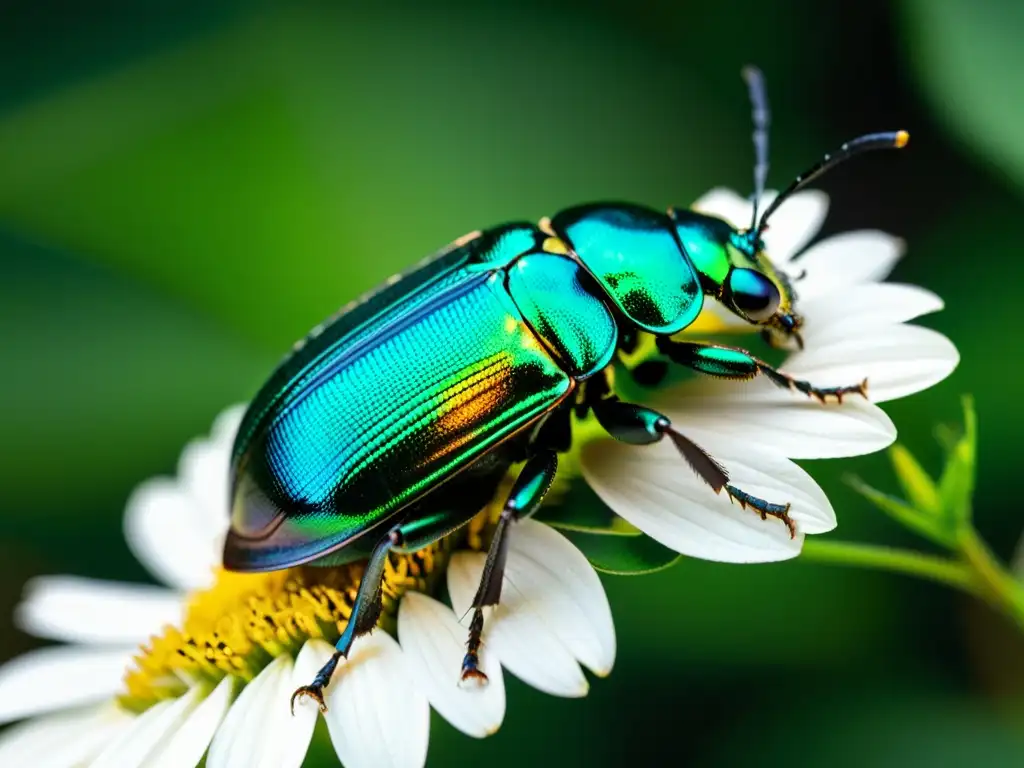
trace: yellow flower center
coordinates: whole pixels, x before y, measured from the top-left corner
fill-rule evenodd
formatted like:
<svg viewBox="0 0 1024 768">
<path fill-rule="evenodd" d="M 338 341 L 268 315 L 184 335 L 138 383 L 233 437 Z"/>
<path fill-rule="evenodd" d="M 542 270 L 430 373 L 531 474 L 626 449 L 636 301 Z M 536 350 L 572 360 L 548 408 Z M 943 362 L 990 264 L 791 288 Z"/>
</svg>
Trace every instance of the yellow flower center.
<svg viewBox="0 0 1024 768">
<path fill-rule="evenodd" d="M 180 696 L 194 683 L 216 684 L 228 674 L 248 683 L 273 659 L 285 653 L 294 656 L 308 639 L 321 638 L 332 644 L 338 639 L 350 616 L 365 563 L 361 562 L 332 567 L 301 566 L 268 573 L 246 574 L 218 570 L 214 586 L 192 595 L 181 627 L 168 626 L 135 656 L 136 666 L 128 671 L 120 703 L 131 711 L 141 711 L 164 699 Z M 408 590 L 431 591 L 435 577 L 442 572 L 454 543 L 450 537 L 411 554 L 390 554 L 383 579 L 383 610 L 379 625 L 393 624 L 401 596 Z M 480 545 L 481 534 L 488 519 L 481 514 L 474 521 L 463 543 Z"/>
<path fill-rule="evenodd" d="M 181 626 L 168 626 L 141 649 L 127 673 L 119 703 L 130 711 L 141 712 L 164 699 L 177 698 L 195 684 L 214 686 L 229 674 L 246 684 L 275 658 L 285 653 L 294 657 L 309 638 L 320 638 L 335 644 L 350 617 L 365 562 L 328 567 L 301 566 L 273 572 L 249 574 L 218 570 L 213 587 L 191 594 Z M 510 473 L 488 506 L 462 530 L 412 554 L 390 553 L 382 582 L 383 608 L 378 625 L 393 632 L 399 601 L 407 590 L 432 592 L 454 549 L 485 550 L 515 473 Z M 558 497 L 566 485 L 560 481 L 549 498 Z"/>
</svg>

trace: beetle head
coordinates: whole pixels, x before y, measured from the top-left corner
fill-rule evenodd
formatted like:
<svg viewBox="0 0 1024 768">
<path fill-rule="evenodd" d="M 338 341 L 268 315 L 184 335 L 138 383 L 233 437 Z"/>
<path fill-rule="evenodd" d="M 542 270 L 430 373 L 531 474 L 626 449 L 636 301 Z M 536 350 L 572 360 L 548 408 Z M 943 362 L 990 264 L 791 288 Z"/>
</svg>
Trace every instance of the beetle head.
<svg viewBox="0 0 1024 768">
<path fill-rule="evenodd" d="M 722 219 L 688 210 L 671 210 L 670 214 L 674 221 L 677 234 L 684 249 L 699 274 L 704 292 L 716 298 L 729 310 L 747 322 L 764 327 L 767 338 L 778 345 L 790 337 L 799 340 L 799 330 L 802 320 L 794 311 L 795 294 L 784 273 L 776 270 L 764 251 L 764 244 L 755 230 L 738 230 Z"/>
</svg>

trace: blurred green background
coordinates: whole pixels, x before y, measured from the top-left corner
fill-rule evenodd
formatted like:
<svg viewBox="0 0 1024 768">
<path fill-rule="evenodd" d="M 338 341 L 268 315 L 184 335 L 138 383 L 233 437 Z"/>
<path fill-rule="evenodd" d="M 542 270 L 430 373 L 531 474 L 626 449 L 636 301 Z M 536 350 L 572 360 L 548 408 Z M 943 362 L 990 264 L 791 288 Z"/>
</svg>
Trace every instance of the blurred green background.
<svg viewBox="0 0 1024 768">
<path fill-rule="evenodd" d="M 948 310 L 926 321 L 959 344 L 964 362 L 951 379 L 927 393 L 886 406 L 907 444 L 938 471 L 934 424 L 959 419 L 959 394 L 976 395 L 981 431 L 977 524 L 1001 556 L 1010 557 L 1024 523 L 1020 503 L 1001 481 L 1020 470 L 1019 311 L 1024 193 L 1024 100 L 1020 100 L 1024 4 L 998 0 L 867 0 L 855 3 L 638 0 L 341 4 L 201 0 L 81 2 L 7 2 L 0 32 L 0 479 L 4 531 L 0 540 L 0 659 L 34 646 L 8 620 L 26 577 L 54 571 L 144 581 L 120 536 L 122 505 L 133 486 L 150 475 L 172 472 L 184 441 L 205 431 L 223 405 L 248 398 L 291 342 L 352 297 L 466 231 L 511 219 L 535 219 L 574 203 L 605 197 L 684 206 L 713 185 L 750 189 L 749 107 L 738 70 L 753 61 L 766 71 L 774 114 L 771 182 L 777 187 L 838 142 L 870 130 L 908 128 L 914 137 L 908 152 L 867 157 L 830 175 L 823 185 L 834 201 L 826 232 L 878 227 L 908 238 L 909 252 L 893 279 L 923 284 L 944 296 Z M 478 743 L 434 718 L 429 765 L 996 765 L 1024 763 L 1024 643 L 990 612 L 938 587 L 893 576 L 800 563 L 745 568 L 690 561 L 653 577 L 606 579 L 619 637 L 618 667 L 580 702 L 552 699 L 510 680 L 508 716 L 499 735 Z M 840 476 L 853 470 L 885 490 L 897 490 L 883 455 L 809 466 L 835 502 L 843 538 L 917 545 L 846 489 Z"/>
</svg>

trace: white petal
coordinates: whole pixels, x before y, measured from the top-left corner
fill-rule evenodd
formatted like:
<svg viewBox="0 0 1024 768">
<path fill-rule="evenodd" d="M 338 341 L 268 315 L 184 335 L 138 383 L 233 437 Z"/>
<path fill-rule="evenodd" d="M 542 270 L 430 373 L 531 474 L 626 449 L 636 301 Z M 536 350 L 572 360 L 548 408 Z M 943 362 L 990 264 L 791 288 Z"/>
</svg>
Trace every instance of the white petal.
<svg viewBox="0 0 1024 768">
<path fill-rule="evenodd" d="M 126 541 L 139 560 L 156 578 L 173 587 L 183 590 L 201 589 L 212 585 L 214 569 L 220 562 L 219 541 L 211 538 L 207 515 L 200 504 L 174 481 L 164 478 L 156 478 L 143 483 L 132 494 L 127 505 L 124 524 Z"/>
<path fill-rule="evenodd" d="M 304 645 L 294 662 L 285 656 L 274 661 L 275 672 L 240 710 L 237 733 L 230 747 L 224 750 L 224 764 L 241 768 L 300 768 L 307 754 L 319 713 L 318 708 L 306 699 L 296 701 L 294 716 L 291 711 L 291 696 L 297 688 L 310 683 L 333 649 L 322 641 L 309 641 Z M 208 759 L 208 768 L 215 768 L 216 764 Z"/>
<path fill-rule="evenodd" d="M 825 239 L 815 244 L 791 263 L 787 269 L 795 276 L 805 271 L 806 275 L 795 284 L 800 298 L 800 311 L 803 312 L 803 301 L 829 294 L 853 285 L 880 281 L 887 277 L 905 250 L 905 243 L 901 239 L 880 231 L 872 230 L 861 230 L 842 233 Z"/>
<path fill-rule="evenodd" d="M 99 701 L 113 696 L 121 689 L 123 677 L 137 648 L 113 648 L 53 647 L 28 652 L 9 661 L 0 668 L 0 723 Z"/>
<path fill-rule="evenodd" d="M 827 214 L 829 202 L 827 195 L 819 190 L 804 190 L 787 199 L 772 216 L 763 237 L 767 254 L 774 264 L 781 266 L 787 264 L 819 231 Z M 723 218 L 737 228 L 749 228 L 752 212 L 752 204 L 732 191 L 716 187 L 693 204 L 693 208 L 701 212 Z M 778 195 L 775 191 L 766 190 L 759 208 L 761 215 Z"/>
<path fill-rule="evenodd" d="M 584 555 L 561 534 L 548 526 L 533 520 L 524 520 L 517 524 L 511 534 L 506 572 L 508 579 L 520 593 L 535 596 L 533 606 L 579 662 L 601 677 L 609 674 L 615 659 L 616 642 L 611 610 L 599 577 Z"/>
<path fill-rule="evenodd" d="M 202 692 L 196 687 L 178 699 L 163 701 L 151 707 L 134 720 L 128 729 L 102 752 L 89 767 L 94 768 L 148 768 L 160 747 L 182 724 L 202 699 Z"/>
<path fill-rule="evenodd" d="M 768 227 L 763 236 L 766 253 L 774 264 L 781 266 L 786 264 L 797 255 L 818 232 L 825 220 L 829 205 L 828 195 L 818 190 L 805 190 L 794 195 L 783 203 L 770 219 Z M 762 213 L 776 196 L 766 194 L 764 203 L 761 209 Z"/>
<path fill-rule="evenodd" d="M 725 562 L 769 562 L 796 557 L 802 545 L 803 534 L 827 531 L 835 526 L 835 515 L 826 497 L 814 481 L 794 463 L 769 452 L 753 450 L 730 441 L 698 435 L 698 440 L 730 473 L 730 482 L 745 492 L 777 504 L 792 503 L 790 513 L 799 533 L 793 539 L 783 522 L 775 519 L 762 520 L 756 512 L 731 503 L 724 492 L 718 495 L 690 470 L 669 440 L 647 447 L 629 446 L 609 438 L 595 441 L 583 447 L 582 470 L 589 484 L 612 509 L 653 538 L 676 551 L 692 557 Z"/>
<path fill-rule="evenodd" d="M 537 608 L 540 597 L 531 590 L 524 592 L 505 574 L 499 606 L 485 609 L 484 644 L 480 657 L 492 652 L 505 668 L 533 687 L 552 695 L 574 697 L 586 696 L 588 684 L 575 658 L 545 619 L 545 612 Z M 458 552 L 453 556 L 448 569 L 448 583 L 453 609 L 467 628 L 470 618 L 470 607 L 481 577 L 485 560 L 484 553 Z"/>
<path fill-rule="evenodd" d="M 324 715 L 337 755 L 347 768 L 419 768 L 425 764 L 429 734 L 429 707 L 426 698 L 412 685 L 399 644 L 385 632 L 378 630 L 356 640 L 348 659 L 339 665 L 327 697 L 328 712 Z"/>
<path fill-rule="evenodd" d="M 723 219 L 737 228 L 743 228 L 749 226 L 752 212 L 752 206 L 750 201 L 728 188 L 721 187 L 710 190 L 694 202 L 692 208 L 699 212 Z"/>
<path fill-rule="evenodd" d="M 245 410 L 245 405 L 236 405 L 225 410 L 217 418 L 213 426 L 210 437 L 192 441 L 183 451 L 179 460 L 178 475 L 181 485 L 198 503 L 204 513 L 203 520 L 205 530 L 211 539 L 218 541 L 223 537 L 228 525 L 228 489 L 230 458 L 236 432 Z"/>
<path fill-rule="evenodd" d="M 47 576 L 34 578 L 27 583 L 23 600 L 15 611 L 15 622 L 23 631 L 39 637 L 70 642 L 125 645 L 143 643 L 168 623 L 175 623 L 181 619 L 184 607 L 181 596 L 167 589 L 153 586 L 101 581 L 71 576 Z"/>
<path fill-rule="evenodd" d="M 942 309 L 944 305 L 939 296 L 918 286 L 885 283 L 853 286 L 844 289 L 841 297 L 830 295 L 799 304 L 805 319 L 803 334 L 806 349 L 811 350 L 862 334 L 868 329 L 899 324 Z"/>
<path fill-rule="evenodd" d="M 292 693 L 300 687 L 309 684 L 334 650 L 331 646 L 321 641 L 308 641 L 299 652 L 292 669 L 290 678 L 285 680 L 273 705 L 280 714 L 275 734 L 279 740 L 276 749 L 270 746 L 259 764 L 259 768 L 300 768 L 308 750 L 319 714 L 318 707 L 296 703 L 294 716 L 290 707 Z"/>
<path fill-rule="evenodd" d="M 180 726 L 166 742 L 159 747 L 146 764 L 148 768 L 194 768 L 202 758 L 208 747 L 215 732 L 228 710 L 234 691 L 234 680 L 226 676 L 201 703 L 191 710 Z"/>
<path fill-rule="evenodd" d="M 957 367 L 959 354 L 955 346 L 944 336 L 930 329 L 911 325 L 892 325 L 872 328 L 858 335 L 836 340 L 825 346 L 819 346 L 794 355 L 786 362 L 786 372 L 804 378 L 819 386 L 830 386 L 846 384 L 868 378 L 870 399 L 875 402 L 883 402 L 903 397 L 928 388 L 946 378 Z"/>
<path fill-rule="evenodd" d="M 896 429 L 888 416 L 876 406 L 858 397 L 847 398 L 841 406 L 833 403 L 823 405 L 800 394 L 778 388 L 761 377 L 749 382 L 710 381 L 706 379 L 695 379 L 660 395 L 652 405 L 669 417 L 680 431 L 687 435 L 693 429 L 736 440 L 746 445 L 765 448 L 791 458 L 832 458 L 872 453 L 887 448 L 896 438 Z M 851 381 L 859 382 L 864 376 Z"/>
<path fill-rule="evenodd" d="M 0 766 L 31 766 L 35 768 L 72 768 L 88 761 L 129 726 L 133 719 L 131 715 L 108 703 L 97 707 L 61 713 L 40 718 L 9 728 L 0 735 Z"/>
<path fill-rule="evenodd" d="M 274 720 L 280 716 L 277 700 L 283 693 L 283 684 L 291 680 L 292 660 L 287 656 L 279 656 L 260 672 L 242 691 L 228 712 L 212 741 L 207 759 L 207 768 L 252 768 L 258 764 L 267 747 L 267 742 L 273 744 Z"/>
<path fill-rule="evenodd" d="M 398 617 L 399 638 L 411 672 L 433 707 L 456 728 L 470 736 L 480 738 L 493 734 L 501 725 L 505 712 L 505 695 L 502 671 L 495 654 L 484 653 L 481 658 L 481 669 L 489 678 L 487 685 L 460 685 L 461 664 L 465 651 L 467 632 L 450 608 L 423 594 L 408 591 L 401 600 Z"/>
<path fill-rule="evenodd" d="M 244 403 L 238 403 L 224 409 L 215 419 L 211 432 L 211 439 L 219 443 L 227 443 L 230 451 L 230 447 L 233 443 L 242 419 L 248 406 Z"/>
</svg>

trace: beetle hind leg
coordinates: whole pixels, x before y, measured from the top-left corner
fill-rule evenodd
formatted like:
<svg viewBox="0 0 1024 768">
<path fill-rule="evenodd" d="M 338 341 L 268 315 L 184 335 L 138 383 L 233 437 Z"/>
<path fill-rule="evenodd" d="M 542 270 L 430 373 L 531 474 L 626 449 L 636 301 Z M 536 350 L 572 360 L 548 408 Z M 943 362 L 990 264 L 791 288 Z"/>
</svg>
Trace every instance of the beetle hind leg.
<svg viewBox="0 0 1024 768">
<path fill-rule="evenodd" d="M 462 681 L 487 682 L 487 676 L 479 667 L 479 655 L 484 624 L 483 608 L 499 603 L 507 557 L 510 527 L 513 522 L 530 516 L 538 509 L 555 476 L 557 468 L 557 458 L 555 452 L 546 450 L 538 453 L 529 459 L 517 478 L 505 502 L 489 547 L 479 586 L 472 604 L 472 616 L 461 675 Z"/>
<path fill-rule="evenodd" d="M 328 686 L 341 659 L 347 657 L 355 638 L 373 630 L 380 616 L 382 605 L 382 581 L 388 556 L 393 551 L 406 553 L 419 549 L 454 531 L 470 520 L 479 511 L 476 505 L 468 505 L 466 509 L 445 510 L 408 520 L 392 528 L 375 546 L 366 564 L 348 622 L 336 644 L 336 650 L 315 676 L 311 684 L 298 688 L 291 696 L 291 707 L 293 714 L 296 701 L 307 696 L 316 702 L 321 712 L 326 712 L 327 708 L 324 697 L 324 689 Z"/>
<path fill-rule="evenodd" d="M 614 397 L 596 402 L 592 407 L 593 413 L 602 427 L 614 438 L 634 445 L 650 445 L 668 437 L 682 457 L 699 477 L 718 494 L 724 489 L 730 500 L 738 503 L 745 509 L 749 507 L 760 515 L 763 520 L 773 516 L 785 524 L 792 539 L 796 536 L 797 531 L 795 523 L 789 515 L 791 504 L 776 504 L 750 494 L 730 483 L 728 471 L 702 448 L 674 428 L 668 418 L 654 410 L 638 405 L 623 402 Z"/>
</svg>

